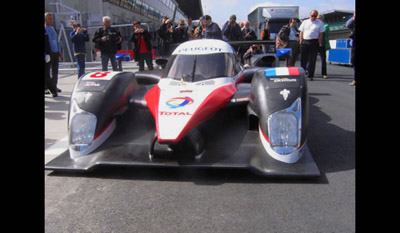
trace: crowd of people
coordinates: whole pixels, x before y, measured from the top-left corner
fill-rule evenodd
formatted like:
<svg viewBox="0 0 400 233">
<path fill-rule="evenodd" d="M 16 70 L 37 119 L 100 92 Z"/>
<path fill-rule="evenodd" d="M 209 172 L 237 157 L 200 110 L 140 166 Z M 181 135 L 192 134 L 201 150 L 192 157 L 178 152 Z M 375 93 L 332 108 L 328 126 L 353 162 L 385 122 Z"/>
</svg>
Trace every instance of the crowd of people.
<svg viewBox="0 0 400 233">
<path fill-rule="evenodd" d="M 324 18 L 317 10 L 311 10 L 309 19 L 304 20 L 298 29 L 296 23 L 300 20 L 296 18 L 290 19 L 287 25 L 283 26 L 278 33 L 275 42 L 275 48 L 291 48 L 291 53 L 286 56 L 286 66 L 295 66 L 297 58 L 301 53 L 300 66 L 304 69 L 309 80 L 313 80 L 317 56 L 320 55 L 322 63 L 321 68 L 322 78 L 327 79 L 326 58 L 326 51 L 330 49 L 329 40 L 329 25 L 323 22 Z M 217 23 L 213 22 L 211 16 L 205 15 L 199 19 L 199 26 L 194 26 L 190 17 L 185 20 L 179 20 L 176 27 L 167 16 L 162 17 L 161 26 L 157 29 L 158 41 L 158 52 L 160 56 L 167 56 L 171 54 L 170 45 L 196 39 L 220 39 L 226 41 L 241 41 L 246 40 L 250 41 L 257 40 L 257 36 L 254 30 L 250 28 L 250 21 L 236 23 L 236 15 L 231 15 L 228 21 L 221 28 Z M 56 32 L 53 27 L 54 17 L 51 13 L 45 13 L 45 93 L 49 95 L 49 90 L 54 98 L 61 90 L 57 88 L 58 76 L 58 63 L 61 56 L 61 49 Z M 117 71 L 117 66 L 115 55 L 120 48 L 123 38 L 116 28 L 111 27 L 111 19 L 108 15 L 102 18 L 104 27 L 99 28 L 95 33 L 92 41 L 101 52 L 102 71 L 108 71 L 108 61 L 110 61 L 113 71 Z M 134 46 L 134 55 L 139 64 L 139 71 L 144 71 L 144 61 L 150 70 L 154 69 L 152 62 L 152 51 L 153 46 L 151 42 L 152 36 L 148 31 L 142 28 L 140 21 L 135 21 L 133 25 L 134 31 L 130 40 Z M 89 41 L 87 30 L 78 23 L 73 23 L 70 38 L 77 63 L 78 78 L 85 73 L 85 57 L 86 50 L 85 43 Z M 260 46 L 253 44 L 243 48 L 243 46 L 234 47 L 241 56 L 243 62 L 254 54 L 262 52 Z M 266 24 L 260 35 L 262 40 L 270 40 L 269 24 Z M 345 25 L 353 31 L 351 37 L 354 41 L 355 29 L 355 14 Z M 352 50 L 352 63 L 355 68 L 355 61 L 354 52 Z M 349 84 L 355 86 L 355 79 Z M 356 45 L 353 41 L 353 50 Z"/>
</svg>

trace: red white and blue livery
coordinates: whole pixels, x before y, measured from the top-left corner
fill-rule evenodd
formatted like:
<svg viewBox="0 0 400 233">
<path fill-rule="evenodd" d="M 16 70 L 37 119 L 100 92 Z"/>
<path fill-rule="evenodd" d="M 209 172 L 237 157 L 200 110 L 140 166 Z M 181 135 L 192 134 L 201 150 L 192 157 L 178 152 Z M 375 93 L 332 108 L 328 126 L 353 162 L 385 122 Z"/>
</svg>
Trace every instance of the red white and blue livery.
<svg viewBox="0 0 400 233">
<path fill-rule="evenodd" d="M 244 69 L 231 45 L 223 41 L 203 39 L 185 42 L 176 47 L 163 70 L 136 72 L 94 72 L 86 74 L 78 80 L 71 97 L 69 116 L 69 150 L 46 164 L 46 169 L 59 170 L 87 170 L 100 165 L 167 167 L 220 168 L 247 168 L 261 175 L 284 176 L 321 176 L 306 144 L 307 139 L 309 107 L 307 85 L 303 69 L 299 67 L 261 67 L 254 64 Z M 260 61 L 274 61 L 269 64 L 278 64 L 275 54 L 263 54 Z"/>
</svg>

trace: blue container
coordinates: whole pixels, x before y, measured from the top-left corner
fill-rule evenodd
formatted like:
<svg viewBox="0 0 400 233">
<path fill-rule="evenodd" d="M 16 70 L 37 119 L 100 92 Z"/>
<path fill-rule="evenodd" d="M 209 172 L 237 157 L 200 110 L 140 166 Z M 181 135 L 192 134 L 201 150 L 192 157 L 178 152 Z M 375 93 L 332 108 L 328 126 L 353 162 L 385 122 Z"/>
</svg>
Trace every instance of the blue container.
<svg viewBox="0 0 400 233">
<path fill-rule="evenodd" d="M 333 62 L 343 64 L 351 64 L 351 49 L 330 49 L 329 51 L 328 62 Z"/>
<path fill-rule="evenodd" d="M 337 39 L 336 42 L 336 48 L 352 48 L 352 39 Z"/>
<path fill-rule="evenodd" d="M 130 54 L 128 53 L 123 53 L 119 54 L 116 54 L 115 57 L 117 60 L 126 61 L 130 61 Z"/>
<path fill-rule="evenodd" d="M 291 56 L 292 51 L 291 48 L 284 48 L 282 49 L 276 49 L 276 56 L 279 58 L 281 56 L 288 54 Z"/>
</svg>

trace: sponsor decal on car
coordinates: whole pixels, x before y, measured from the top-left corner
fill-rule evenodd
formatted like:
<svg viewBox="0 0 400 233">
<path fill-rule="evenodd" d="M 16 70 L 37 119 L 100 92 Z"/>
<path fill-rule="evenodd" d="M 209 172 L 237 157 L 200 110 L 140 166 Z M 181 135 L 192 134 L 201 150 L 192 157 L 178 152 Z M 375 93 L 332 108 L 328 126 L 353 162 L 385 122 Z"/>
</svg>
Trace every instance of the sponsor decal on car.
<svg viewBox="0 0 400 233">
<path fill-rule="evenodd" d="M 278 67 L 274 68 L 266 68 L 265 72 L 265 76 L 267 77 L 280 76 L 295 76 L 300 75 L 300 73 L 297 67 Z"/>
<path fill-rule="evenodd" d="M 160 115 L 169 116 L 183 116 L 181 115 L 186 116 L 193 115 L 192 113 L 188 112 L 172 112 L 164 111 L 160 111 Z"/>
<path fill-rule="evenodd" d="M 285 89 L 280 92 L 280 93 L 283 97 L 285 101 L 286 101 L 290 93 L 290 91 L 285 88 Z"/>
<path fill-rule="evenodd" d="M 186 106 L 191 104 L 195 101 L 192 98 L 188 97 L 177 97 L 169 99 L 166 103 L 166 105 L 171 108 L 178 108 Z"/>
</svg>

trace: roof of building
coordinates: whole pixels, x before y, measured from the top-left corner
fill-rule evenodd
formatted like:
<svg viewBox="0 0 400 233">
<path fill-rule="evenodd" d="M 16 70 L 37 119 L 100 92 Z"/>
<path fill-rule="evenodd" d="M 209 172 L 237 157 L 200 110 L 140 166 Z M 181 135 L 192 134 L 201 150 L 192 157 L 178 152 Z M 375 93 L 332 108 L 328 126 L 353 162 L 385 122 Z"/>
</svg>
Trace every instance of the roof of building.
<svg viewBox="0 0 400 233">
<path fill-rule="evenodd" d="M 354 11 L 349 10 L 345 10 L 331 9 L 333 10 L 329 10 L 322 12 L 318 12 L 323 15 L 324 15 L 325 19 L 329 18 L 340 17 L 353 15 L 353 13 Z M 300 19 L 303 20 L 310 18 L 309 17 L 309 16 L 307 17 Z"/>
<path fill-rule="evenodd" d="M 191 19 L 196 19 L 200 18 L 203 14 L 203 12 L 201 0 L 176 0 L 177 4 L 178 2 L 179 7 L 184 13 L 187 16 L 193 18 Z"/>
<path fill-rule="evenodd" d="M 348 10 L 340 10 L 335 9 L 331 10 L 328 10 L 320 13 L 322 14 L 326 17 L 327 15 L 332 16 L 350 15 L 352 15 L 354 11 Z"/>
</svg>

